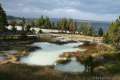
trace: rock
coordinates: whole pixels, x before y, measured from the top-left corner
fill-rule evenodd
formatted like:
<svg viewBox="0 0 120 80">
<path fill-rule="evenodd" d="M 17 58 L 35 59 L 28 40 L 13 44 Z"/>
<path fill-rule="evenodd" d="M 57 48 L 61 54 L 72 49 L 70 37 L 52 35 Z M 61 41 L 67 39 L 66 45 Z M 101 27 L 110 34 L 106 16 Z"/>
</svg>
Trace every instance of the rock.
<svg viewBox="0 0 120 80">
<path fill-rule="evenodd" d="M 105 74 L 107 70 L 106 69 L 104 66 L 97 66 L 99 67 L 95 67 L 93 70 L 93 72 L 101 74 L 105 73 L 103 74 Z"/>
</svg>

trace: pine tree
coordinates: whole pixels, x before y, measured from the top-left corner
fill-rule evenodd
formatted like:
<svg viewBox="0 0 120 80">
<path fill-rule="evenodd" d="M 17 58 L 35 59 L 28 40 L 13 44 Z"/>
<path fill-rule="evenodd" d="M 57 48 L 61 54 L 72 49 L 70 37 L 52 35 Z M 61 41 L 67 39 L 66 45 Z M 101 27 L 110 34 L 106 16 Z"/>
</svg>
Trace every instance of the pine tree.
<svg viewBox="0 0 120 80">
<path fill-rule="evenodd" d="M 44 28 L 46 27 L 44 27 L 46 23 L 45 24 L 45 20 L 43 16 L 40 17 L 40 18 L 36 20 L 35 24 L 39 27 L 42 28 L 40 27 Z"/>
<path fill-rule="evenodd" d="M 0 3 L 0 31 L 2 31 L 6 30 L 5 26 L 8 24 L 7 21 L 7 19 L 6 14 L 1 5 Z"/>
<path fill-rule="evenodd" d="M 22 32 L 26 31 L 25 30 L 26 20 L 23 16 L 21 23 L 20 21 L 20 26 L 22 26 Z"/>
<path fill-rule="evenodd" d="M 98 32 L 98 36 L 103 36 L 104 33 L 102 28 L 99 28 Z"/>
<path fill-rule="evenodd" d="M 95 36 L 95 31 L 93 27 L 89 26 L 88 29 L 87 33 L 88 31 L 87 35 L 90 36 Z"/>
<path fill-rule="evenodd" d="M 115 47 L 117 47 L 115 48 L 119 50 L 120 48 L 120 16 L 116 21 L 111 24 L 111 26 L 110 26 L 108 31 L 104 37 L 104 41 L 109 43 L 113 45 Z"/>
<path fill-rule="evenodd" d="M 58 22 L 57 24 L 58 26 L 61 31 L 61 32 L 65 32 L 70 31 L 71 33 L 75 33 L 76 28 L 76 24 L 74 20 L 73 19 L 69 19 L 63 18 L 59 21 Z"/>
<path fill-rule="evenodd" d="M 69 21 L 69 30 L 71 33 L 75 33 L 76 25 L 76 24 L 71 18 Z"/>
<path fill-rule="evenodd" d="M 18 31 L 17 30 L 15 26 L 17 25 L 17 22 L 16 21 L 12 21 L 10 24 L 12 27 L 12 31 L 14 32 Z"/>
<path fill-rule="evenodd" d="M 65 20 L 67 19 L 64 18 L 62 19 L 58 22 L 59 30 L 60 28 L 61 32 L 64 32 L 65 28 L 65 23 L 66 25 Z"/>
<path fill-rule="evenodd" d="M 42 24 L 46 27 L 44 28 L 51 29 L 51 25 L 52 25 L 49 17 L 45 17 L 47 18 L 44 18 L 44 24 Z"/>
<path fill-rule="evenodd" d="M 85 22 L 86 23 L 80 23 L 80 25 L 78 29 L 79 32 L 83 35 L 94 36 L 95 35 L 95 31 L 93 27 L 92 28 L 90 24 Z"/>
</svg>

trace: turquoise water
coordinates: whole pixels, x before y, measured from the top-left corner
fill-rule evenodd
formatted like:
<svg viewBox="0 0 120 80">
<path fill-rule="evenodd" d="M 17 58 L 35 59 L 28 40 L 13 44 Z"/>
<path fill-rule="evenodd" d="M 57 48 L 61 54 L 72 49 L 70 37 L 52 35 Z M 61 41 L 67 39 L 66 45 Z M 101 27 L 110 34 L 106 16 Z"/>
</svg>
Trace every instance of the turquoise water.
<svg viewBox="0 0 120 80">
<path fill-rule="evenodd" d="M 78 73 L 84 72 L 85 68 L 85 66 L 79 62 L 77 62 L 76 58 L 72 58 L 71 60 L 72 61 L 66 64 L 58 64 L 55 66 L 55 70 L 62 71 L 63 72 L 67 72 L 72 73 L 70 72 L 75 73 L 77 72 Z"/>
<path fill-rule="evenodd" d="M 42 48 L 35 51 L 30 53 L 31 54 L 25 57 L 22 57 L 20 61 L 22 62 L 20 63 L 24 63 L 30 65 L 37 65 L 42 66 L 55 65 L 55 69 L 58 70 L 64 71 L 66 72 L 70 71 L 71 72 L 80 72 L 84 71 L 84 66 L 76 61 L 74 60 L 73 60 L 69 63 L 65 65 L 60 64 L 56 64 L 57 59 L 58 61 L 59 55 L 60 55 L 64 53 L 65 52 L 71 52 L 80 51 L 84 51 L 84 50 L 77 47 L 83 44 L 82 42 L 72 43 L 70 43 L 62 45 L 59 45 L 51 43 L 46 42 L 43 42 L 39 43 L 35 43 L 31 45 L 35 46 L 40 47 Z"/>
</svg>

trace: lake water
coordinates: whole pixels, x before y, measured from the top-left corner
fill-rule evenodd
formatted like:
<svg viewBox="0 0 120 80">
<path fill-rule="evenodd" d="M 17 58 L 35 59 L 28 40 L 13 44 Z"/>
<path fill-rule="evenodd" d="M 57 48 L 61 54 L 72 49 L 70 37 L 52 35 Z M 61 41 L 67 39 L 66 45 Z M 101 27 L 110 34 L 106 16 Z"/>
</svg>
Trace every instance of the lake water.
<svg viewBox="0 0 120 80">
<path fill-rule="evenodd" d="M 55 65 L 57 60 L 59 57 L 59 55 L 63 54 L 65 52 L 73 52 L 78 51 L 82 51 L 84 50 L 77 47 L 83 44 L 82 42 L 72 43 L 71 43 L 60 45 L 55 44 L 46 42 L 42 42 L 40 43 L 34 43 L 33 46 L 41 47 L 42 48 L 35 51 L 30 53 L 31 54 L 25 57 L 22 57 L 20 61 L 22 62 L 20 63 L 24 63 L 30 65 L 38 65 L 42 66 Z M 75 65 L 75 69 L 77 65 L 79 68 L 77 69 L 80 69 L 80 67 L 83 71 L 83 66 L 80 64 L 76 64 L 76 62 L 74 61 L 69 64 L 71 64 Z M 69 68 L 69 65 L 68 66 Z"/>
</svg>

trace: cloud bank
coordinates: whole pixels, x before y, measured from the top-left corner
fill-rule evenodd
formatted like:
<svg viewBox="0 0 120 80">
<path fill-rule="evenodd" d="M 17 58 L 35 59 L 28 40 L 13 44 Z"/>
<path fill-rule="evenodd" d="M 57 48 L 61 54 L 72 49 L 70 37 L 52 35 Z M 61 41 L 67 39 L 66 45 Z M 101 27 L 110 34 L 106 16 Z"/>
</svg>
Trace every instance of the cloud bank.
<svg viewBox="0 0 120 80">
<path fill-rule="evenodd" d="M 31 18 L 36 17 L 40 17 L 42 15 L 51 17 L 55 18 L 64 17 L 78 19 L 89 20 L 93 20 L 108 21 L 112 21 L 116 19 L 120 14 L 120 0 L 1 0 L 0 2 L 1 2 L 7 13 L 7 14 L 12 15 L 23 17 L 29 17 Z"/>
</svg>

